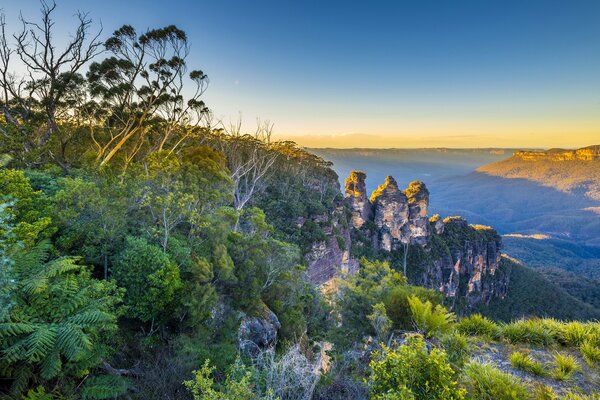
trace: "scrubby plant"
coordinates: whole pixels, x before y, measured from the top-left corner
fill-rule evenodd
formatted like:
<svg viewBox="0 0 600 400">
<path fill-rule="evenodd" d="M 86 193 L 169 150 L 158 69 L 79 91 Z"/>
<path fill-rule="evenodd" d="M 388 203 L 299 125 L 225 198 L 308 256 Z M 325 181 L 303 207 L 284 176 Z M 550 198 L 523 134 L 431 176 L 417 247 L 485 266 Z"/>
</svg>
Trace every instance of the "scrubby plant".
<svg viewBox="0 0 600 400">
<path fill-rule="evenodd" d="M 558 400 L 558 396 L 554 390 L 550 387 L 538 382 L 533 387 L 533 398 L 536 400 Z"/>
<path fill-rule="evenodd" d="M 192 395 L 194 400 L 254 400 L 256 399 L 252 386 L 252 372 L 248 369 L 238 360 L 234 365 L 235 369 L 232 369 L 225 380 L 221 385 L 217 386 L 212 376 L 215 367 L 210 365 L 210 360 L 207 359 L 201 368 L 193 372 L 194 376 L 192 380 L 183 381 L 184 385 Z"/>
<path fill-rule="evenodd" d="M 478 335 L 482 335 L 490 337 L 496 337 L 498 330 L 498 325 L 486 317 L 479 314 L 473 314 L 473 315 L 463 318 L 459 321 L 457 327 L 459 331 L 464 334 L 474 336 Z"/>
<path fill-rule="evenodd" d="M 456 378 L 456 374 L 449 364 L 445 351 L 434 347 L 430 352 L 421 334 L 408 337 L 405 344 L 394 350 L 384 347 L 381 353 L 376 352 L 370 364 L 370 375 L 368 381 L 372 399 L 413 399 L 417 400 L 434 399 L 446 399 L 451 400 L 464 398 L 464 390 L 459 388 Z"/>
<path fill-rule="evenodd" d="M 553 377 L 558 380 L 563 381 L 567 380 L 571 377 L 573 373 L 579 369 L 579 365 L 574 357 L 566 354 L 557 353 L 553 356 L 554 360 L 553 362 L 555 369 L 553 373 Z"/>
<path fill-rule="evenodd" d="M 542 364 L 536 361 L 528 354 L 519 351 L 515 351 L 510 355 L 509 359 L 512 367 L 518 369 L 528 372 L 532 373 L 539 376 L 544 376 L 546 372 Z"/>
<path fill-rule="evenodd" d="M 581 344 L 580 349 L 581 354 L 589 365 L 592 366 L 600 364 L 600 346 L 598 342 L 598 336 L 592 335 Z"/>
<path fill-rule="evenodd" d="M 561 400 L 598 400 L 600 399 L 600 395 L 596 393 L 593 393 L 589 395 L 578 393 L 573 392 L 569 392 L 564 396 L 563 396 Z"/>
<path fill-rule="evenodd" d="M 559 340 L 562 344 L 570 346 L 580 346 L 592 332 L 591 326 L 580 322 L 570 322 L 561 324 L 558 334 Z"/>
<path fill-rule="evenodd" d="M 460 370 L 468 359 L 471 353 L 468 341 L 466 337 L 460 333 L 453 333 L 443 336 L 441 344 L 447 354 L 449 361 L 455 370 Z"/>
<path fill-rule="evenodd" d="M 551 330 L 537 319 L 522 319 L 510 323 L 501 325 L 500 328 L 500 336 L 510 343 L 524 343 L 536 346 L 549 346 L 555 343 L 555 338 Z"/>
<path fill-rule="evenodd" d="M 530 398 L 529 389 L 520 379 L 501 371 L 492 365 L 485 363 L 471 362 L 466 365 L 464 370 L 465 376 L 465 385 L 467 389 L 467 394 L 466 398 L 472 400 L 521 400 Z"/>
<path fill-rule="evenodd" d="M 441 305 L 436 305 L 435 308 L 429 300 L 424 302 L 416 296 L 410 296 L 408 300 L 411 311 L 414 324 L 416 329 L 428 338 L 448 332 L 453 326 L 455 319 L 455 315 L 447 310 Z"/>
</svg>

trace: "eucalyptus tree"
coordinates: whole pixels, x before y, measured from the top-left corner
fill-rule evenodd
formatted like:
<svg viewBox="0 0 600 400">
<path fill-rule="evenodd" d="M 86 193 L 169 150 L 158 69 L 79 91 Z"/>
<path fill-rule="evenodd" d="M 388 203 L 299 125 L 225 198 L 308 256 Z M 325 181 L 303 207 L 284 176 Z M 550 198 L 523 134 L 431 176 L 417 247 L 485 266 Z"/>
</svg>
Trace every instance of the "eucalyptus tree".
<svg viewBox="0 0 600 400">
<path fill-rule="evenodd" d="M 36 148 L 45 145 L 55 136 L 64 144 L 58 114 L 61 103 L 74 86 L 72 81 L 77 79 L 82 68 L 101 52 L 101 28 L 96 27 L 86 13 L 78 12 L 75 16 L 77 21 L 74 32 L 60 49 L 56 41 L 54 14 L 57 3 L 42 0 L 40 21 L 35 21 L 20 17 L 22 27 L 19 32 L 9 35 L 6 30 L 5 15 L 0 15 L 0 108 L 6 124 L 0 130 L 5 139 L 20 142 L 23 151 L 30 152 Z M 51 154 L 60 164 L 65 161 Z"/>
<path fill-rule="evenodd" d="M 200 128 L 208 109 L 201 98 L 208 84 L 208 76 L 199 70 L 188 71 L 187 59 L 190 49 L 186 33 L 173 25 L 147 31 L 140 35 L 131 25 L 124 25 L 103 43 L 110 56 L 103 60 L 92 64 L 87 75 L 92 96 L 98 105 L 97 118 L 94 122 L 95 128 L 90 130 L 94 149 L 100 166 L 104 166 L 117 156 L 126 167 L 140 151 L 173 151 L 188 138 L 202 132 Z"/>
</svg>

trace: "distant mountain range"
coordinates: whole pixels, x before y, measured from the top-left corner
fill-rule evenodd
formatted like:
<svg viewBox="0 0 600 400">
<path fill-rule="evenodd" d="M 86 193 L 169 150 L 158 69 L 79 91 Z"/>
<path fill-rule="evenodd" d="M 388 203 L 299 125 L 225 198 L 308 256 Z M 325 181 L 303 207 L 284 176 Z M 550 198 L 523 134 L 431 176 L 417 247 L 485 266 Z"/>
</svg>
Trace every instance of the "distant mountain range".
<svg viewBox="0 0 600 400">
<path fill-rule="evenodd" d="M 476 171 L 492 175 L 511 179 L 518 178 L 530 180 L 566 193 L 581 194 L 595 200 L 600 200 L 600 144 L 575 150 L 555 149 L 544 151 L 517 151 L 510 158 L 482 166 Z"/>
<path fill-rule="evenodd" d="M 386 175 L 393 175 L 402 186 L 416 179 L 425 182 L 430 191 L 430 210 L 443 216 L 458 215 L 465 217 L 470 223 L 490 225 L 503 235 L 503 252 L 531 267 L 523 272 L 523 280 L 551 282 L 579 301 L 599 310 L 600 292 L 588 290 L 595 285 L 600 286 L 600 145 L 575 150 L 553 149 L 544 151 L 505 149 L 312 149 L 311 151 L 332 162 L 334 170 L 343 178 L 351 169 L 360 169 L 368 175 L 367 184 L 382 181 Z M 513 291 L 523 293 L 527 291 L 524 287 Z M 370 192 L 376 187 L 367 187 Z"/>
</svg>

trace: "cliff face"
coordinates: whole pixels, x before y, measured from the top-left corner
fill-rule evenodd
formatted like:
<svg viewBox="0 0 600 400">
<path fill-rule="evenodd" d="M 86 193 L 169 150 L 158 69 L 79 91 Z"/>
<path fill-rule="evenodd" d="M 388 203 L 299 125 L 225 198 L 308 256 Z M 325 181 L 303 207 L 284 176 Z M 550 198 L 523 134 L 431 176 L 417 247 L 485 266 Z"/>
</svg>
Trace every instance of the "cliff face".
<svg viewBox="0 0 600 400">
<path fill-rule="evenodd" d="M 508 276 L 499 269 L 501 238 L 494 230 L 488 227 L 470 225 L 461 217 L 450 217 L 443 220 L 437 215 L 430 219 L 428 215 L 429 192 L 422 182 L 414 181 L 404 190 L 400 189 L 394 178 L 390 176 L 368 197 L 366 190 L 366 174 L 354 170 L 345 181 L 345 200 L 334 207 L 332 213 L 312 216 L 309 222 L 321 226 L 325 235 L 324 239 L 315 242 L 305 256 L 307 263 L 307 273 L 311 282 L 325 290 L 330 289 L 333 278 L 344 273 L 354 273 L 359 269 L 356 259 L 362 256 L 389 260 L 396 269 L 403 270 L 405 265 L 407 277 L 411 283 L 439 290 L 449 298 L 449 303 L 459 310 L 487 303 L 493 298 L 505 296 L 508 285 Z M 302 219 L 301 224 L 310 223 Z"/>
<path fill-rule="evenodd" d="M 365 254 L 375 252 L 378 256 L 392 260 L 406 260 L 407 274 L 411 283 L 437 289 L 451 299 L 451 303 L 461 307 L 472 307 L 481 303 L 488 303 L 491 298 L 505 296 L 508 284 L 508 276 L 498 271 L 500 258 L 501 238 L 492 228 L 479 226 L 471 226 L 461 217 L 451 217 L 443 220 L 437 216 L 428 218 L 429 192 L 422 182 L 414 181 L 404 190 L 400 189 L 393 177 L 388 176 L 385 181 L 370 197 L 371 208 L 365 203 L 366 195 L 364 185 L 365 173 L 352 173 L 346 183 L 346 187 L 353 187 L 352 192 L 346 191 L 346 201 L 352 213 L 352 221 L 360 219 L 360 223 L 352 225 L 351 236 L 355 239 L 352 244 Z M 372 220 L 366 219 L 367 214 L 360 210 L 372 209 Z M 360 176 L 360 186 L 352 183 Z M 403 264 L 395 267 L 403 268 Z"/>
<path fill-rule="evenodd" d="M 600 144 L 574 150 L 556 149 L 552 149 L 545 151 L 518 151 L 513 154 L 514 157 L 528 161 L 538 161 L 542 160 L 555 161 L 571 161 L 575 160 L 588 161 L 596 160 L 600 159 Z"/>
</svg>

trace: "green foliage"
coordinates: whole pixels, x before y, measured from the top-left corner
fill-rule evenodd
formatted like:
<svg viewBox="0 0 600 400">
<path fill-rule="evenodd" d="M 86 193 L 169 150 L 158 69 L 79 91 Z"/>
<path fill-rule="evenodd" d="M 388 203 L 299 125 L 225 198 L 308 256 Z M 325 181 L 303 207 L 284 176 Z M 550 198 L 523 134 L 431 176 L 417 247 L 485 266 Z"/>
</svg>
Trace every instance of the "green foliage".
<svg viewBox="0 0 600 400">
<path fill-rule="evenodd" d="M 459 333 L 454 332 L 443 336 L 440 342 L 448 357 L 448 360 L 456 371 L 460 371 L 471 355 L 471 350 L 469 346 L 469 343 L 466 337 Z"/>
<path fill-rule="evenodd" d="M 558 380 L 564 381 L 565 380 L 569 380 L 574 372 L 580 369 L 579 365 L 574 357 L 570 355 L 560 353 L 556 353 L 553 357 L 554 361 L 553 361 L 555 368 L 553 372 L 553 377 Z"/>
<path fill-rule="evenodd" d="M 252 372 L 243 365 L 239 359 L 234 365 L 235 371 L 231 371 L 223 383 L 217 387 L 212 376 L 215 367 L 210 367 L 210 361 L 206 360 L 201 369 L 194 371 L 194 379 L 183 382 L 185 386 L 193 396 L 194 400 L 258 400 L 252 389 Z"/>
<path fill-rule="evenodd" d="M 176 291 L 181 287 L 179 269 L 162 250 L 141 238 L 127 237 L 124 249 L 116 256 L 112 269 L 112 275 L 119 286 L 126 289 L 124 300 L 132 316 L 143 321 L 152 321 L 162 315 L 166 315 L 167 308 L 174 298 Z"/>
<path fill-rule="evenodd" d="M 377 337 L 381 342 L 386 340 L 392 326 L 392 322 L 387 315 L 386 309 L 384 303 L 378 303 L 373 306 L 373 312 L 367 316 L 368 319 L 371 323 L 376 333 Z"/>
<path fill-rule="evenodd" d="M 453 313 L 447 311 L 443 306 L 438 304 L 434 307 L 431 302 L 427 301 L 423 302 L 417 296 L 410 296 L 408 300 L 411 311 L 414 324 L 416 329 L 428 338 L 448 332 L 453 326 L 455 319 L 455 317 Z"/>
<path fill-rule="evenodd" d="M 498 333 L 498 326 L 494 322 L 483 316 L 479 314 L 473 314 L 467 317 L 462 318 L 458 321 L 457 328 L 460 332 L 467 335 L 476 336 L 485 336 L 491 338 L 495 337 Z"/>
<path fill-rule="evenodd" d="M 129 385 L 128 381 L 123 377 L 116 375 L 97 375 L 99 376 L 94 376 L 87 379 L 81 389 L 81 395 L 82 399 L 88 400 L 113 399 L 127 392 Z"/>
<path fill-rule="evenodd" d="M 467 399 L 478 400 L 522 400 L 531 398 L 527 386 L 519 379 L 509 374 L 503 372 L 491 365 L 474 362 L 471 362 L 466 365 L 464 370 L 465 376 L 465 385 L 467 389 Z"/>
<path fill-rule="evenodd" d="M 586 361 L 590 366 L 595 366 L 600 364 L 600 341 L 597 335 L 592 335 L 582 343 L 580 347 L 580 351 L 582 355 Z"/>
<path fill-rule="evenodd" d="M 0 361 L 0 369 L 4 375 L 13 379 L 11 391 L 17 394 L 27 389 L 29 385 L 42 383 L 59 378 L 68 380 L 88 374 L 90 369 L 98 365 L 104 356 L 111 353 L 107 345 L 117 328 L 115 307 L 120 301 L 122 295 L 112 282 L 94 280 L 87 268 L 78 264 L 76 259 L 64 257 L 48 261 L 49 244 L 43 241 L 25 253 L 16 254 L 11 276 L 14 281 L 14 288 L 11 294 L 11 307 L 7 315 L 0 323 L 0 334 L 3 357 Z"/>
<path fill-rule="evenodd" d="M 4 211 L 8 213 L 14 222 L 13 232 L 14 237 L 10 239 L 14 243 L 17 241 L 21 242 L 26 246 L 30 246 L 40 239 L 47 238 L 53 233 L 47 200 L 40 191 L 35 191 L 23 171 L 10 169 L 0 168 L 0 201 L 8 205 Z"/>
<path fill-rule="evenodd" d="M 538 319 L 522 319 L 506 324 L 500 325 L 500 333 L 501 337 L 510 343 L 524 343 L 536 346 L 549 346 L 555 343 L 555 336 L 551 330 Z"/>
<path fill-rule="evenodd" d="M 512 367 L 518 369 L 540 376 L 547 375 L 543 365 L 535 360 L 528 354 L 519 351 L 515 351 L 510 355 L 509 359 Z"/>
<path fill-rule="evenodd" d="M 437 348 L 428 351 L 426 344 L 421 336 L 407 337 L 407 342 L 395 350 L 384 348 L 382 353 L 376 353 L 370 364 L 370 372 L 368 383 L 372 399 L 389 399 L 406 398 L 418 400 L 423 399 L 464 399 L 464 391 L 458 387 L 455 372 L 448 363 L 447 357 L 444 351 Z"/>
</svg>

